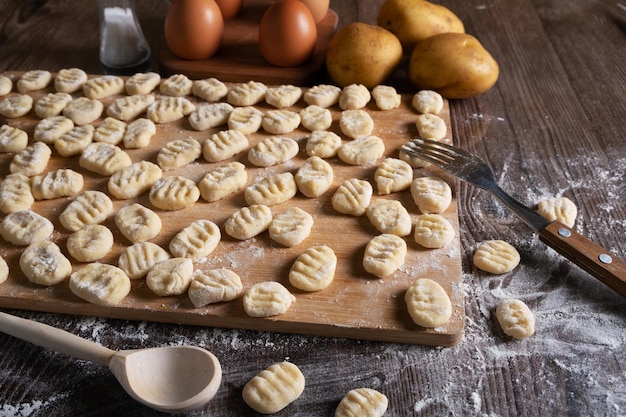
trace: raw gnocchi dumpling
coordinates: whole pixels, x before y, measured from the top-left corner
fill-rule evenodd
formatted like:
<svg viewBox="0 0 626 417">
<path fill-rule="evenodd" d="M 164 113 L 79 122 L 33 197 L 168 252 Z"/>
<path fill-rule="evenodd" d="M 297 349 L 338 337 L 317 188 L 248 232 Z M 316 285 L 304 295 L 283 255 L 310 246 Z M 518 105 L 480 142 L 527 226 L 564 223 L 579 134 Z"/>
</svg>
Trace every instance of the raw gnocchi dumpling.
<svg viewBox="0 0 626 417">
<path fill-rule="evenodd" d="M 289 200 L 297 194 L 297 185 L 293 174 L 289 172 L 284 173 L 274 174 L 263 178 L 246 188 L 244 192 L 246 203 L 250 205 L 255 204 L 261 204 L 269 206 L 280 204 Z"/>
<path fill-rule="evenodd" d="M 124 249 L 120 255 L 118 261 L 118 265 L 127 275 L 131 280 L 135 279 L 139 279 L 145 276 L 154 265 L 171 257 L 169 253 L 159 246 L 151 242 L 138 242 Z"/>
<path fill-rule="evenodd" d="M 13 211 L 5 217 L 0 223 L 0 234 L 6 241 L 16 245 L 27 246 L 33 243 L 45 240 L 54 232 L 54 224 L 48 219 L 29 209 Z"/>
<path fill-rule="evenodd" d="M 110 251 L 114 243 L 114 238 L 112 232 L 105 226 L 98 224 L 89 225 L 69 235 L 66 246 L 71 256 L 79 262 L 93 262 L 101 259 Z"/>
<path fill-rule="evenodd" d="M 249 142 L 245 134 L 238 130 L 234 129 L 223 130 L 213 134 L 205 141 L 202 147 L 202 154 L 205 160 L 209 162 L 217 162 L 225 160 L 234 156 L 240 152 L 248 148 Z"/>
<path fill-rule="evenodd" d="M 40 285 L 49 286 L 57 284 L 69 277 L 72 271 L 72 267 L 71 263 L 62 253 L 60 249 L 55 243 L 45 240 L 30 244 L 22 253 L 19 259 L 20 268 L 30 282 Z"/>
<path fill-rule="evenodd" d="M 351 84 L 343 88 L 339 97 L 339 107 L 343 110 L 351 110 L 364 108 L 371 99 L 371 94 L 368 89 L 364 85 L 360 84 Z"/>
<path fill-rule="evenodd" d="M 228 87 L 221 81 L 213 77 L 204 79 L 193 81 L 192 92 L 193 94 L 207 101 L 217 101 L 221 99 L 227 95 L 228 91 Z"/>
<path fill-rule="evenodd" d="M 425 113 L 438 114 L 442 111 L 444 103 L 443 98 L 440 94 L 432 90 L 420 90 L 413 96 L 412 101 L 412 105 L 418 112 L 423 114 Z"/>
<path fill-rule="evenodd" d="M 259 204 L 254 204 L 239 209 L 228 218 L 225 223 L 225 230 L 228 235 L 239 240 L 246 240 L 254 237 L 263 232 L 268 228 L 272 221 L 273 217 L 271 210 L 268 206 Z"/>
<path fill-rule="evenodd" d="M 26 72 L 18 79 L 17 84 L 17 88 L 20 93 L 25 93 L 30 91 L 39 90 L 47 87 L 52 79 L 52 75 L 49 71 L 43 70 L 32 70 Z"/>
<path fill-rule="evenodd" d="M 306 103 L 310 105 L 316 105 L 325 108 L 335 105 L 338 101 L 342 91 L 340 87 L 327 84 L 321 84 L 312 87 L 305 92 L 303 98 Z"/>
<path fill-rule="evenodd" d="M 64 210 L 59 217 L 61 224 L 67 229 L 74 232 L 87 225 L 103 223 L 114 211 L 113 203 L 109 197 L 103 192 L 92 190 L 88 190 L 77 196 Z"/>
<path fill-rule="evenodd" d="M 277 108 L 284 108 L 292 106 L 299 100 L 302 95 L 302 88 L 292 85 L 280 85 L 280 86 L 268 88 L 265 99 L 267 103 Z"/>
<path fill-rule="evenodd" d="M 209 304 L 234 300 L 243 293 L 243 285 L 239 276 L 234 272 L 228 269 L 222 268 L 217 269 L 203 270 L 195 270 L 192 277 L 192 281 L 188 290 L 188 296 L 195 307 L 202 307 Z"/>
<path fill-rule="evenodd" d="M 165 146 L 161 148 L 157 156 L 157 164 L 164 170 L 172 170 L 186 165 L 192 162 L 201 156 L 202 152 L 202 145 L 196 140 L 190 137 L 189 137 L 168 142 Z"/>
<path fill-rule="evenodd" d="M 407 246 L 405 241 L 400 237 L 390 234 L 381 234 L 371 239 L 366 246 L 363 261 L 363 266 L 366 271 L 380 278 L 382 278 L 391 274 L 404 264 L 407 251 Z"/>
<path fill-rule="evenodd" d="M 411 184 L 410 189 L 411 196 L 419 209 L 423 214 L 428 213 L 439 213 L 444 211 L 449 207 L 452 197 L 451 187 L 445 181 L 437 177 L 429 176 L 414 179 Z"/>
<path fill-rule="evenodd" d="M 146 285 L 156 294 L 160 296 L 180 295 L 185 293 L 188 289 L 192 279 L 193 269 L 193 263 L 191 259 L 177 257 L 162 261 L 154 265 L 148 272 L 146 278 Z"/>
<path fill-rule="evenodd" d="M 110 176 L 122 169 L 132 165 L 132 161 L 129 155 L 124 151 L 115 145 L 103 142 L 93 142 L 86 146 L 79 159 L 79 165 L 83 168 L 92 172 L 105 176 Z"/>
<path fill-rule="evenodd" d="M 249 81 L 249 82 L 237 84 L 227 93 L 227 100 L 231 105 L 243 107 L 246 106 L 252 106 L 264 100 L 265 99 L 268 88 L 264 83 L 255 81 Z"/>
<path fill-rule="evenodd" d="M 444 120 L 440 117 L 434 114 L 426 113 L 418 116 L 416 122 L 416 127 L 418 131 L 419 136 L 422 138 L 434 140 L 440 140 L 444 138 L 447 132 L 447 127 Z"/>
<path fill-rule="evenodd" d="M 118 171 L 110 177 L 107 186 L 108 190 L 116 199 L 128 199 L 137 197 L 150 189 L 153 183 L 157 180 L 162 177 L 162 169 L 157 165 L 148 161 L 140 161 Z"/>
<path fill-rule="evenodd" d="M 156 134 L 156 126 L 151 120 L 144 118 L 140 118 L 128 124 L 126 131 L 123 138 L 123 143 L 126 148 L 129 149 L 143 148 L 148 146 L 152 137 Z"/>
<path fill-rule="evenodd" d="M 41 120 L 35 127 L 33 135 L 33 139 L 50 145 L 54 143 L 58 138 L 69 131 L 74 127 L 74 123 L 68 118 L 64 116 L 53 116 Z"/>
<path fill-rule="evenodd" d="M 196 107 L 191 101 L 183 97 L 165 96 L 149 105 L 146 112 L 147 118 L 156 123 L 169 123 L 181 119 L 195 111 Z"/>
<path fill-rule="evenodd" d="M 344 181 L 337 189 L 333 195 L 332 200 L 332 205 L 335 210 L 341 213 L 356 216 L 360 216 L 364 214 L 370 203 L 373 192 L 373 188 L 369 182 L 356 178 L 352 178 Z"/>
<path fill-rule="evenodd" d="M 54 81 L 54 86 L 56 91 L 66 93 L 73 93 L 81 89 L 88 78 L 87 74 L 81 69 L 77 68 L 67 68 L 59 70 L 57 74 Z"/>
<path fill-rule="evenodd" d="M 107 107 L 106 112 L 108 116 L 113 117 L 122 121 L 128 121 L 136 118 L 147 110 L 147 109 L 155 100 L 155 96 L 150 94 L 145 95 L 137 95 L 125 96 L 117 99 Z"/>
<path fill-rule="evenodd" d="M 307 238 L 311 231 L 314 221 L 312 216 L 307 212 L 298 207 L 292 207 L 274 217 L 269 226 L 269 232 L 270 238 L 276 242 L 281 244 L 286 247 L 292 247 L 297 245 Z"/>
<path fill-rule="evenodd" d="M 201 131 L 226 124 L 233 109 L 231 105 L 227 103 L 220 102 L 220 103 L 203 104 L 198 106 L 194 112 L 189 115 L 188 121 L 192 128 L 196 130 Z"/>
<path fill-rule="evenodd" d="M 101 263 L 91 263 L 71 274 L 69 285 L 71 291 L 79 297 L 91 303 L 104 306 L 113 306 L 118 304 L 130 293 L 131 285 L 130 280 L 123 270 L 112 265 Z"/>
<path fill-rule="evenodd" d="M 262 119 L 262 126 L 265 131 L 271 134 L 284 134 L 289 133 L 296 129 L 300 125 L 301 117 L 299 113 L 282 109 L 275 110 L 270 110 L 265 113 Z"/>
<path fill-rule="evenodd" d="M 183 176 L 170 176 L 157 179 L 152 185 L 149 194 L 149 200 L 153 206 L 159 209 L 171 211 L 183 209 L 195 203 L 200 198 L 200 191 L 195 182 Z"/>
<path fill-rule="evenodd" d="M 342 161 L 348 164 L 361 166 L 366 165 L 375 161 L 383 156 L 385 150 L 385 146 L 383 141 L 380 137 L 373 135 L 360 137 L 344 144 L 338 149 L 337 155 Z"/>
<path fill-rule="evenodd" d="M 104 75 L 90 79 L 89 79 L 84 83 L 82 88 L 85 96 L 91 99 L 100 99 L 114 95 L 124 93 L 124 82 L 122 78 L 114 75 Z"/>
<path fill-rule="evenodd" d="M 476 267 L 486 272 L 497 274 L 503 274 L 511 271 L 520 263 L 520 256 L 518 252 L 513 246 L 506 242 L 501 240 L 490 240 L 481 243 L 475 252 L 473 258 L 473 262 Z"/>
<path fill-rule="evenodd" d="M 298 170 L 295 176 L 295 180 L 299 191 L 306 196 L 311 198 L 318 197 L 329 189 L 332 184 L 334 177 L 334 172 L 332 166 L 327 162 L 321 158 L 316 156 L 310 156 Z"/>
<path fill-rule="evenodd" d="M 455 235 L 454 229 L 451 223 L 443 217 L 437 214 L 424 214 L 417 217 L 415 224 L 414 235 L 415 242 L 424 247 L 433 249 L 438 248 L 442 248 L 452 241 Z"/>
<path fill-rule="evenodd" d="M 298 143 L 293 138 L 278 136 L 271 136 L 262 140 L 249 150 L 248 155 L 248 160 L 254 165 L 260 167 L 268 167 L 289 161 L 297 155 L 299 151 Z"/>
<path fill-rule="evenodd" d="M 301 123 L 304 128 L 313 131 L 324 131 L 332 125 L 332 114 L 328 109 L 315 105 L 311 105 L 300 111 Z"/>
<path fill-rule="evenodd" d="M 237 107 L 232 110 L 229 116 L 227 123 L 229 129 L 238 131 L 245 135 L 248 135 L 257 132 L 261 126 L 263 117 L 263 113 L 255 107 L 251 106 L 245 107 Z"/>
<path fill-rule="evenodd" d="M 386 412 L 388 405 L 388 400 L 386 396 L 379 391 L 369 388 L 358 388 L 350 391 L 343 397 L 335 411 L 334 417 L 380 417 Z"/>
<path fill-rule="evenodd" d="M 108 143 L 113 145 L 117 145 L 123 140 L 127 127 L 127 123 L 112 117 L 108 117 L 94 130 L 93 141 Z"/>
<path fill-rule="evenodd" d="M 50 147 L 42 142 L 36 142 L 22 149 L 15 154 L 10 164 L 10 173 L 20 173 L 27 176 L 32 176 L 40 174 L 45 170 L 52 154 Z"/>
<path fill-rule="evenodd" d="M 378 85 L 373 89 L 371 94 L 374 99 L 377 106 L 380 110 L 390 110 L 399 107 L 402 101 L 402 96 L 398 93 L 394 87 L 382 85 Z"/>
<path fill-rule="evenodd" d="M 162 222 L 158 214 L 146 207 L 138 203 L 135 203 L 121 208 L 115 215 L 115 224 L 123 235 L 131 242 L 135 243 L 149 240 L 158 235 L 162 227 Z"/>
<path fill-rule="evenodd" d="M 246 313 L 252 317 L 269 317 L 279 315 L 285 313 L 296 299 L 289 291 L 286 287 L 279 283 L 274 281 L 264 281 L 252 285 L 245 293 L 243 299 L 243 306 Z"/>
<path fill-rule="evenodd" d="M 34 202 L 34 198 L 31 191 L 30 180 L 27 176 L 19 173 L 7 175 L 0 184 L 0 211 L 6 214 L 16 211 L 30 209 Z"/>
<path fill-rule="evenodd" d="M 224 198 L 230 195 L 244 187 L 247 181 L 248 176 L 245 167 L 242 163 L 236 161 L 232 161 L 206 173 L 198 184 L 201 196 L 208 202 L 213 202 Z"/>
<path fill-rule="evenodd" d="M 357 138 L 367 136 L 371 134 L 374 128 L 374 122 L 371 116 L 364 110 L 357 109 L 355 110 L 346 110 L 341 113 L 339 124 L 343 134 L 350 138 Z"/>
<path fill-rule="evenodd" d="M 377 186 L 378 195 L 384 195 L 404 190 L 410 187 L 413 176 L 413 170 L 410 164 L 400 159 L 392 158 L 386 158 L 381 163 L 374 173 L 374 179 Z"/>
<path fill-rule="evenodd" d="M 154 90 L 159 84 L 161 80 L 161 76 L 157 73 L 153 72 L 147 72 L 145 73 L 137 73 L 133 75 L 126 80 L 125 87 L 126 93 L 129 95 L 133 95 L 148 94 Z"/>
<path fill-rule="evenodd" d="M 399 236 L 406 236 L 410 234 L 412 226 L 411 221 L 411 216 L 401 202 L 397 200 L 377 199 L 372 202 L 366 210 L 366 214 L 371 223 L 379 232 L 393 234 Z"/>
<path fill-rule="evenodd" d="M 188 258 L 195 262 L 207 256 L 215 250 L 221 238 L 221 234 L 218 226 L 210 220 L 204 219 L 198 219 L 190 224 L 179 232 L 170 242 L 169 249 L 174 256 Z"/>
<path fill-rule="evenodd" d="M 452 305 L 449 296 L 440 284 L 428 278 L 420 278 L 413 283 L 408 289 L 405 295 L 405 300 L 409 314 L 414 322 L 422 327 L 433 328 L 440 326 L 448 322 L 452 315 Z"/>
<path fill-rule="evenodd" d="M 59 169 L 47 172 L 45 175 L 37 175 L 31 178 L 31 190 L 33 197 L 37 200 L 45 200 L 54 199 L 62 197 L 75 196 L 83 188 L 84 180 L 82 174 L 70 169 Z"/>
<path fill-rule="evenodd" d="M 330 158 L 335 156 L 342 144 L 341 138 L 335 133 L 331 131 L 317 130 L 312 132 L 307 140 L 305 149 L 308 156 L 317 156 L 321 158 Z"/>
<path fill-rule="evenodd" d="M 498 304 L 496 308 L 496 317 L 504 333 L 516 339 L 524 339 L 534 334 L 535 328 L 535 319 L 533 314 L 529 307 L 522 301 L 517 299 L 503 299 Z"/>
<path fill-rule="evenodd" d="M 23 130 L 5 124 L 0 127 L 0 152 L 6 153 L 11 152 L 16 152 L 20 151 L 26 147 L 28 143 L 28 134 Z"/>
<path fill-rule="evenodd" d="M 332 248 L 325 245 L 321 245 L 308 248 L 301 254 L 297 257 L 290 270 L 289 275 L 289 281 L 294 287 L 303 291 L 319 291 L 329 286 L 334 279 L 337 263 L 337 258 Z"/>
<path fill-rule="evenodd" d="M 562 197 L 558 198 L 552 198 L 541 200 L 538 204 L 537 212 L 549 221 L 554 221 L 556 220 L 571 228 L 574 227 L 577 214 L 577 207 L 571 200 L 566 197 Z"/>
<path fill-rule="evenodd" d="M 283 409 L 298 398 L 304 390 L 305 384 L 305 377 L 297 366 L 287 361 L 274 364 L 262 371 L 248 382 L 243 389 L 243 398 L 246 403 L 257 412 L 264 414 L 273 414 Z"/>
</svg>

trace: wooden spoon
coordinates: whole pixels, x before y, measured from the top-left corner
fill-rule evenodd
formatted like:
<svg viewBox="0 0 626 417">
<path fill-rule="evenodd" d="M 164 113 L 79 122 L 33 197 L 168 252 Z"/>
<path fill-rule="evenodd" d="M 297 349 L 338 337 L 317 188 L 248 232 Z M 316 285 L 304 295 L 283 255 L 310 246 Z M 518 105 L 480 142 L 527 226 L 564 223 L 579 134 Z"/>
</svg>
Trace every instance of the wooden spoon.
<svg viewBox="0 0 626 417">
<path fill-rule="evenodd" d="M 221 383 L 222 371 L 218 359 L 210 352 L 194 346 L 173 346 L 121 351 L 117 352 L 62 330 L 43 324 L 0 312 L 0 331 L 21 339 L 77 358 L 94 362 L 108 367 L 128 394 L 139 402 L 157 410 L 170 413 L 176 413 L 200 408 L 213 398 Z"/>
</svg>

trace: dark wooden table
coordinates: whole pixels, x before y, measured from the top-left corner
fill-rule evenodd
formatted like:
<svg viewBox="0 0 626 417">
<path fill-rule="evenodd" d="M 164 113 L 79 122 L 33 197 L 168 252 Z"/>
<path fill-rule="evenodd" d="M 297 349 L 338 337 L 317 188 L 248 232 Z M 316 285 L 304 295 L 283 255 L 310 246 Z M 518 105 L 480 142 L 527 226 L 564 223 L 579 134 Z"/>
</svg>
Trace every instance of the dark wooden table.
<svg viewBox="0 0 626 417">
<path fill-rule="evenodd" d="M 464 339 L 456 347 L 440 348 L 236 330 L 219 329 L 17 311 L 8 312 L 55 326 L 115 349 L 187 343 L 207 348 L 221 359 L 225 377 L 216 398 L 203 410 L 189 415 L 234 416 L 255 415 L 241 400 L 242 387 L 254 375 L 271 363 L 288 359 L 298 364 L 308 379 L 305 393 L 278 416 L 331 416 L 344 392 L 363 385 L 380 390 L 390 398 L 388 416 L 613 416 L 626 415 L 626 331 L 626 301 L 539 242 L 534 234 L 486 193 L 461 183 L 456 187 L 459 204 L 467 321 Z M 548 196 L 567 196 L 580 210 L 575 228 L 622 258 L 626 258 L 626 46 L 624 28 L 600 2 L 585 0 L 502 0 L 468 1 L 442 0 L 465 21 L 467 32 L 479 38 L 500 64 L 501 75 L 494 89 L 478 97 L 451 102 L 452 125 L 455 143 L 487 159 L 504 189 L 531 205 Z M 144 416 L 159 415 L 129 398 L 106 369 L 51 352 L 0 333 L 0 416 Z M 75 66 L 91 73 L 101 73 L 98 57 L 99 38 L 96 1 L 3 0 L 0 4 L 0 70 L 60 69 Z M 492 316 L 496 302 L 505 296 L 523 299 L 537 316 L 537 334 L 523 341 L 514 341 L 503 334 Z M 521 251 L 521 265 L 509 274 L 494 276 L 479 272 L 470 261 L 477 243 L 489 239 L 505 239 Z M 146 35 L 154 51 L 163 46 L 163 22 L 169 1 L 137 0 L 137 9 Z M 374 22 L 379 1 L 333 0 L 330 4 L 340 17 L 340 26 L 352 21 Z"/>
</svg>

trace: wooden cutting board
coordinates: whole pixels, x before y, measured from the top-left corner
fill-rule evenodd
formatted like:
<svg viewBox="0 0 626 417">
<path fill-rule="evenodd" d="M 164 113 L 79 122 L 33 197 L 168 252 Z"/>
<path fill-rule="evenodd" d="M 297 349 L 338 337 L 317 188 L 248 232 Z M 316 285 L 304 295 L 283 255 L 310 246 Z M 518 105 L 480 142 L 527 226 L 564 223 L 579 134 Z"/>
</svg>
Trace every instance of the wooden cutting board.
<svg viewBox="0 0 626 417">
<path fill-rule="evenodd" d="M 91 304 L 72 294 L 66 281 L 52 287 L 43 287 L 29 283 L 19 268 L 19 257 L 23 249 L 10 244 L 0 238 L 0 253 L 10 266 L 10 277 L 0 285 L 0 307 L 125 319 L 169 322 L 228 328 L 247 329 L 429 345 L 452 346 L 461 340 L 465 320 L 461 274 L 461 258 L 456 198 L 442 215 L 452 223 L 456 232 L 456 239 L 444 249 L 428 250 L 416 244 L 411 236 L 407 236 L 408 253 L 404 266 L 388 277 L 380 279 L 365 272 L 362 263 L 365 244 L 377 233 L 365 216 L 355 217 L 338 213 L 331 206 L 331 196 L 343 180 L 356 177 L 372 182 L 376 165 L 350 166 L 334 158 L 328 160 L 333 167 L 335 176 L 333 187 L 322 196 L 312 199 L 299 194 L 289 201 L 271 208 L 275 215 L 295 205 L 311 213 L 315 222 L 310 236 L 298 246 L 286 248 L 272 241 L 266 232 L 252 239 L 242 242 L 229 237 L 223 230 L 224 221 L 245 203 L 242 191 L 218 202 L 209 203 L 201 199 L 190 207 L 176 211 L 163 211 L 152 208 L 146 194 L 132 200 L 114 200 L 115 210 L 136 201 L 155 210 L 162 219 L 163 229 L 153 241 L 165 248 L 176 233 L 196 219 L 207 218 L 221 227 L 222 238 L 215 251 L 205 259 L 195 264 L 196 268 L 226 267 L 239 274 L 246 288 L 256 282 L 274 280 L 283 283 L 298 299 L 285 314 L 269 318 L 251 318 L 244 312 L 241 299 L 195 309 L 187 296 L 160 297 L 153 294 L 143 280 L 133 280 L 131 294 L 116 307 L 104 307 Z M 406 311 L 404 293 L 410 284 L 420 277 L 429 277 L 440 283 L 450 296 L 454 310 L 451 320 L 440 328 L 426 329 L 415 325 Z M 288 272 L 296 257 L 308 247 L 323 244 L 330 246 L 339 258 L 335 279 L 329 287 L 319 292 L 306 293 L 289 286 Z M 414 122 L 416 115 L 410 104 L 411 96 L 403 96 L 402 105 L 397 109 L 382 112 L 371 102 L 366 109 L 375 121 L 374 133 L 385 141 L 387 156 L 397 157 L 400 145 L 417 134 Z M 147 148 L 126 150 L 134 162 L 144 160 L 155 162 L 159 149 L 170 140 L 192 136 L 201 142 L 217 129 L 197 133 L 183 120 L 157 126 L 157 133 Z M 294 160 L 269 168 L 257 168 L 248 163 L 246 151 L 234 158 L 247 165 L 249 185 L 259 177 L 286 171 L 294 173 L 306 158 L 304 147 L 309 132 L 300 128 L 287 135 L 299 141 L 301 152 Z M 56 227 L 50 239 L 57 243 L 67 257 L 71 259 L 66 249 L 68 233 L 59 222 L 59 215 L 72 198 L 35 202 L 32 209 L 50 219 Z M 79 166 L 78 157 L 64 158 L 55 152 L 46 170 L 70 167 L 84 176 L 85 189 L 106 191 L 107 178 L 88 172 Z M 198 182 L 207 171 L 219 165 L 199 159 L 187 166 L 171 171 L 164 171 L 164 175 L 183 175 Z M 115 246 L 102 262 L 115 264 L 121 251 L 130 244 L 117 229 L 112 217 L 104 222 L 115 234 Z M 1 121 L 26 131 L 31 138 L 38 119 L 32 112 L 22 118 Z M 419 214 L 408 190 L 385 196 L 372 197 L 399 199 L 414 217 Z M 436 168 L 415 169 L 415 176 L 439 175 L 454 187 L 453 179 Z M 0 154 L 0 174 L 3 179 L 8 173 L 13 154 Z M 336 106 L 331 108 L 333 116 L 331 130 L 341 135 L 338 123 L 341 110 Z M 268 134 L 261 131 L 248 137 L 252 146 Z M 441 115 L 451 129 L 447 102 Z M 30 93 L 35 100 L 54 88 Z M 302 100 L 291 109 L 298 111 L 306 105 Z M 266 103 L 256 107 L 263 111 L 271 109 Z M 75 271 L 83 265 L 72 260 Z M 15 81 L 21 73 L 8 73 Z M 116 97 L 101 100 L 107 105 Z"/>
<path fill-rule="evenodd" d="M 281 67 L 270 65 L 263 57 L 258 46 L 258 38 L 259 24 L 265 11 L 275 2 L 266 0 L 246 0 L 237 16 L 225 21 L 223 39 L 220 48 L 216 54 L 208 59 L 196 60 L 186 60 L 178 58 L 165 46 L 160 50 L 158 60 L 160 72 L 165 75 L 182 73 L 194 79 L 214 77 L 223 81 L 242 82 L 253 80 L 270 84 L 280 84 L 287 83 L 304 86 L 310 86 L 325 76 L 325 58 L 328 45 L 337 28 L 339 18 L 333 10 L 329 10 L 325 18 L 316 25 L 318 35 L 315 49 L 310 59 L 302 65 L 294 67 Z"/>
</svg>

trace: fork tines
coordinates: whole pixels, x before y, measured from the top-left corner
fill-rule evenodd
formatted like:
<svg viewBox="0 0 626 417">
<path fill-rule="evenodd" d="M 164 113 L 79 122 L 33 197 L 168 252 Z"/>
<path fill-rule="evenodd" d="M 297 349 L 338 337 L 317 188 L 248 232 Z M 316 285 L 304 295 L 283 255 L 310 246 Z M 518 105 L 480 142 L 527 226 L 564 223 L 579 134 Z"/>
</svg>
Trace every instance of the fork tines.
<svg viewBox="0 0 626 417">
<path fill-rule="evenodd" d="M 441 167 L 453 161 L 455 157 L 455 148 L 449 145 L 433 140 L 421 138 L 415 138 L 400 147 L 402 150 L 409 154 L 417 157 Z"/>
</svg>

